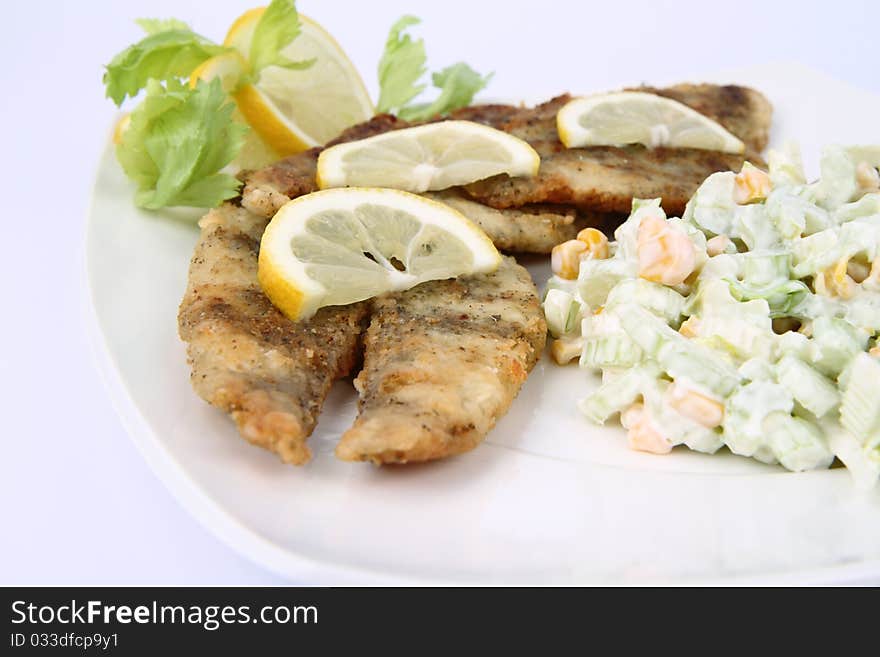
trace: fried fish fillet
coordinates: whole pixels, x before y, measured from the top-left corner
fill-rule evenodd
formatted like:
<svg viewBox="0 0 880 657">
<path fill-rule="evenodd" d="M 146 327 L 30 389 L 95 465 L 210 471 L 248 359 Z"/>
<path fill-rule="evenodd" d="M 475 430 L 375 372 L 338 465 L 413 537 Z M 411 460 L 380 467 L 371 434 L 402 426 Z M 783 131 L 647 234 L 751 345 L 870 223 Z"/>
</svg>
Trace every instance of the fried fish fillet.
<svg viewBox="0 0 880 657">
<path fill-rule="evenodd" d="M 246 440 L 277 453 L 284 462 L 303 465 L 311 456 L 305 441 L 314 428 L 323 403 L 333 381 L 348 374 L 359 360 L 360 340 L 368 311 L 368 303 L 324 308 L 308 321 L 292 322 L 279 312 L 262 292 L 257 281 L 258 244 L 268 219 L 228 204 L 209 212 L 199 223 L 202 232 L 190 265 L 188 287 L 180 307 L 178 319 L 180 337 L 187 342 L 192 385 L 199 396 L 229 414 Z"/>
<path fill-rule="evenodd" d="M 556 244 L 574 238 L 581 228 L 608 222 L 602 213 L 578 212 L 576 208 L 543 204 L 500 210 L 478 203 L 454 189 L 438 193 L 428 193 L 423 195 L 448 205 L 461 213 L 482 229 L 500 251 L 545 254 L 550 252 Z M 262 216 L 271 217 L 288 200 L 318 189 L 314 183 L 314 159 L 309 152 L 288 158 L 282 166 L 273 165 L 255 173 L 263 180 L 262 184 L 251 180 L 246 185 L 241 205 Z M 281 185 L 264 183 L 269 177 L 276 179 L 287 178 L 283 185 L 284 192 L 279 191 Z M 295 174 L 295 168 L 312 166 L 304 175 Z"/>
<path fill-rule="evenodd" d="M 271 218 L 282 205 L 292 199 L 318 190 L 316 179 L 317 159 L 324 147 L 316 147 L 280 160 L 272 165 L 256 170 L 246 170 L 239 173 L 239 177 L 244 183 L 241 195 L 241 206 L 262 217 Z M 388 114 L 381 114 L 346 130 L 326 145 L 355 141 L 393 130 L 408 126 L 408 123 Z"/>
<path fill-rule="evenodd" d="M 318 156 L 324 147 L 317 147 L 283 159 L 263 169 L 241 171 L 239 177 L 244 183 L 242 191 L 242 206 L 261 216 L 270 217 L 286 202 L 296 197 L 317 191 L 316 174 Z M 328 143 L 325 147 L 363 139 L 390 131 L 415 125 L 387 114 L 380 114 L 363 123 L 357 124 L 345 130 L 336 138 Z M 473 121 L 494 127 L 498 127 L 511 119 L 520 110 L 516 106 L 488 104 L 462 108 L 452 113 L 450 118 Z"/>
<path fill-rule="evenodd" d="M 741 139 L 752 153 L 760 153 L 767 145 L 772 114 L 772 107 L 763 94 L 751 88 L 735 85 L 681 84 L 663 88 L 644 86 L 627 89 L 670 98 L 686 105 L 717 122 Z M 527 141 L 547 147 L 558 140 L 556 125 L 556 115 L 561 108 L 573 98 L 570 94 L 563 94 L 532 108 L 523 108 L 512 114 L 510 118 L 496 127 Z"/>
<path fill-rule="evenodd" d="M 510 253 L 548 254 L 559 243 L 576 238 L 579 231 L 586 227 L 606 228 L 615 227 L 623 220 L 624 216 L 578 210 L 572 207 L 538 204 L 501 210 L 473 201 L 456 189 L 427 193 L 422 196 L 441 202 L 458 211 L 483 230 L 490 237 L 497 249 Z"/>
<path fill-rule="evenodd" d="M 739 170 L 745 159 L 761 164 L 759 153 L 766 145 L 773 107 L 761 93 L 745 87 L 702 84 L 697 85 L 679 85 L 663 89 L 644 87 L 639 90 L 675 99 L 712 118 L 743 140 L 747 148 L 746 155 L 741 155 L 694 149 L 664 148 L 649 149 L 639 145 L 620 147 L 594 147 L 567 149 L 559 142 L 556 126 L 556 113 L 571 98 L 566 94 L 534 108 L 520 111 L 500 128 L 529 142 L 541 156 L 541 165 L 537 176 L 512 178 L 506 175 L 495 176 L 466 186 L 465 190 L 474 200 L 501 209 L 537 203 L 560 203 L 601 212 L 628 213 L 633 198 L 662 198 L 664 207 L 669 214 L 679 214 L 700 183 L 714 171 Z"/>
<path fill-rule="evenodd" d="M 701 182 L 714 171 L 738 170 L 746 158 L 761 164 L 759 152 L 765 148 L 773 109 L 762 93 L 737 85 L 685 84 L 664 88 L 642 87 L 638 90 L 675 99 L 712 118 L 743 140 L 747 147 L 746 156 L 695 149 L 647 148 L 640 146 L 567 149 L 557 140 L 556 113 L 571 97 L 565 94 L 530 109 L 506 105 L 478 105 L 459 110 L 449 118 L 474 120 L 508 132 L 529 142 L 540 153 L 542 161 L 538 176 L 512 178 L 503 174 L 464 187 L 472 201 L 501 210 L 501 215 L 489 213 L 480 206 L 456 201 L 457 209 L 482 226 L 498 248 L 508 251 L 546 253 L 556 244 L 572 237 L 572 225 L 568 219 L 578 213 L 581 227 L 595 224 L 604 215 L 627 215 L 633 198 L 662 198 L 666 211 L 678 215 Z M 320 147 L 282 160 L 262 170 L 243 172 L 242 206 L 264 216 L 270 216 L 289 199 L 317 190 L 315 174 Z M 364 138 L 412 125 L 385 114 L 350 128 L 328 145 Z"/>
<path fill-rule="evenodd" d="M 742 140 L 752 155 L 762 152 L 767 146 L 772 115 L 772 106 L 763 94 L 753 89 L 737 85 L 680 84 L 665 88 L 642 86 L 633 90 L 651 93 L 678 101 L 713 119 Z"/>
<path fill-rule="evenodd" d="M 467 199 L 453 190 L 439 194 L 426 195 L 448 204 L 481 227 L 499 249 L 511 252 L 536 253 L 549 253 L 556 244 L 575 237 L 579 229 L 605 219 L 562 206 L 538 205 L 520 209 L 496 210 Z M 242 206 L 261 216 L 270 217 L 285 203 L 293 198 L 316 191 L 316 167 L 321 148 L 316 148 L 284 159 L 263 169 L 243 172 Z M 509 120 L 521 110 L 513 106 L 499 105 L 482 105 L 459 109 L 451 118 L 471 120 L 490 125 L 498 126 Z M 411 125 L 388 115 L 381 115 L 349 129 L 327 145 L 360 139 Z"/>
<path fill-rule="evenodd" d="M 542 352 L 547 332 L 537 292 L 527 271 L 507 256 L 496 273 L 425 283 L 405 292 L 377 298 L 365 340 L 365 366 L 354 382 L 360 393 L 359 417 L 338 443 L 336 454 L 342 460 L 399 463 L 437 459 L 465 452 L 477 446 L 506 411 Z"/>
</svg>

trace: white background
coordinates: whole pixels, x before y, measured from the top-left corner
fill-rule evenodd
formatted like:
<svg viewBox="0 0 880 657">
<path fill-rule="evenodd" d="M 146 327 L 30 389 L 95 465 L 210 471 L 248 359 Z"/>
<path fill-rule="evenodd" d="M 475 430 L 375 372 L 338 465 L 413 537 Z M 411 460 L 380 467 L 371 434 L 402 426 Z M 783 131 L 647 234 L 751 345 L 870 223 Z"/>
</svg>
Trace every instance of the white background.
<svg viewBox="0 0 880 657">
<path fill-rule="evenodd" d="M 176 17 L 190 22 L 200 33 L 220 41 L 229 23 L 249 5 L 245 0 L 138 0 L 123 2 L 80 0 L 76 2 L 10 3 L 4 9 L 0 113 L 4 192 L 0 342 L 0 433 L 4 446 L 0 472 L 0 584 L 273 584 L 280 580 L 230 551 L 184 512 L 145 465 L 117 419 L 95 368 L 84 316 L 89 312 L 82 257 L 83 229 L 96 161 L 117 109 L 103 97 L 102 68 L 116 52 L 140 37 L 134 17 Z M 798 61 L 880 94 L 877 47 L 880 4 L 874 0 L 813 3 L 736 0 L 729 2 L 611 2 L 428 0 L 356 2 L 301 0 L 299 9 L 323 24 L 345 47 L 375 95 L 375 67 L 390 23 L 404 12 L 420 16 L 431 69 L 464 59 L 481 72 L 496 71 L 489 93 L 498 97 L 598 90 L 641 81 L 698 80 L 703 72 L 783 60 Z"/>
</svg>

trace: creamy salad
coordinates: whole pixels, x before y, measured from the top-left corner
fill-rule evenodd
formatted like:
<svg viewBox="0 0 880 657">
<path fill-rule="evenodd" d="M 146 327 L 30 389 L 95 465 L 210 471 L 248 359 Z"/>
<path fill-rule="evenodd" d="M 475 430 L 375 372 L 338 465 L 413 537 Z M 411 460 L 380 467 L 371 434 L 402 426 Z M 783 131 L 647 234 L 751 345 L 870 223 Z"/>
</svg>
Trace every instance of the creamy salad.
<svg viewBox="0 0 880 657">
<path fill-rule="evenodd" d="M 598 425 L 618 416 L 633 449 L 662 454 L 679 445 L 710 454 L 725 446 L 734 453 L 797 471 L 829 467 L 837 456 L 864 487 L 876 484 L 880 469 L 880 147 L 828 147 L 822 156 L 820 180 L 808 184 L 796 146 L 768 155 L 769 172 L 747 164 L 740 173 L 727 172 L 710 175 L 691 199 L 682 217 L 666 217 L 659 200 L 634 200 L 631 216 L 614 232 L 614 242 L 592 228 L 553 249 L 553 275 L 548 282 L 543 308 L 553 337 L 552 354 L 559 364 L 578 359 L 581 368 L 601 373 L 602 383 L 579 403 L 580 412 Z"/>
</svg>

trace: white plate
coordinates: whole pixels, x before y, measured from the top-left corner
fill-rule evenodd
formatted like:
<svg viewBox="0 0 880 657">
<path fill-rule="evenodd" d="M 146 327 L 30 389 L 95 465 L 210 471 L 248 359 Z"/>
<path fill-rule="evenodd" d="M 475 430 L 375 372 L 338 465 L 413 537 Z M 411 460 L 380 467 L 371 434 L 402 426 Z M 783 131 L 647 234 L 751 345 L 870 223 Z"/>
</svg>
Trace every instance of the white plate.
<svg viewBox="0 0 880 657">
<path fill-rule="evenodd" d="M 663 458 L 628 451 L 620 428 L 596 429 L 579 416 L 574 403 L 587 392 L 588 377 L 575 367 L 559 368 L 544 360 L 533 373 L 512 408 L 481 447 L 467 455 L 436 464 L 388 469 L 336 461 L 331 450 L 354 416 L 356 399 L 350 380 L 336 384 L 311 441 L 316 459 L 303 469 L 281 464 L 272 454 L 246 444 L 223 414 L 201 401 L 190 389 L 184 347 L 176 333 L 176 314 L 197 232 L 190 213 L 147 214 L 134 209 L 131 189 L 108 147 L 98 172 L 88 230 L 87 267 L 94 308 L 99 356 L 115 403 L 127 427 L 153 468 L 189 511 L 228 544 L 260 564 L 300 582 L 329 583 L 408 582 L 473 583 L 595 583 L 818 582 L 880 576 L 880 494 L 855 491 L 845 470 L 792 474 L 727 454 L 711 457 L 681 450 Z M 812 172 L 822 143 L 879 141 L 880 98 L 799 67 L 776 66 L 712 76 L 717 80 L 751 84 L 767 93 L 776 108 L 772 140 L 799 139 Z M 527 263 L 539 284 L 548 276 L 544 258 Z"/>
</svg>

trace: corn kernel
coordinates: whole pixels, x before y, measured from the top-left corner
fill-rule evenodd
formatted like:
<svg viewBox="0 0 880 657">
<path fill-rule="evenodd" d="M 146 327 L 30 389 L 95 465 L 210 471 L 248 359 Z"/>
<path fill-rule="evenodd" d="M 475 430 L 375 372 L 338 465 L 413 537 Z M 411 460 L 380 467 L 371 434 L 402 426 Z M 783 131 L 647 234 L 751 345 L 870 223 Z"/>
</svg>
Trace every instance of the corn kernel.
<svg viewBox="0 0 880 657">
<path fill-rule="evenodd" d="M 554 247 L 551 253 L 551 269 L 554 274 L 564 279 L 573 280 L 578 278 L 581 256 L 587 252 L 588 247 L 584 242 L 577 240 L 569 240 Z"/>
<path fill-rule="evenodd" d="M 580 231 L 577 235 L 577 239 L 587 245 L 590 259 L 607 259 L 609 256 L 609 247 L 607 237 L 600 231 L 592 227 L 588 227 Z"/>
<path fill-rule="evenodd" d="M 641 403 L 634 404 L 621 415 L 621 423 L 629 430 L 627 435 L 630 448 L 641 451 L 657 454 L 668 454 L 672 449 L 672 445 L 659 432 L 650 420 L 650 415 Z"/>
<path fill-rule="evenodd" d="M 731 242 L 730 238 L 726 235 L 722 234 L 713 237 L 708 240 L 706 245 L 707 247 L 707 254 L 710 256 L 715 256 L 724 253 Z"/>
<path fill-rule="evenodd" d="M 576 358 L 579 358 L 583 347 L 583 341 L 581 337 L 571 338 L 563 338 L 554 340 L 551 344 L 551 355 L 556 363 L 560 365 L 567 364 Z"/>
<path fill-rule="evenodd" d="M 697 337 L 699 331 L 700 319 L 696 316 L 691 316 L 680 325 L 679 333 L 685 337 L 690 338 Z"/>
<path fill-rule="evenodd" d="M 695 265 L 695 255 L 693 245 L 690 239 L 685 233 L 670 226 L 665 220 L 658 216 L 649 216 L 642 220 L 637 234 L 638 275 L 647 280 L 668 285 L 680 284 L 693 272 Z"/>
<path fill-rule="evenodd" d="M 702 394 L 674 383 L 667 391 L 667 400 L 670 406 L 680 413 L 707 428 L 713 428 L 718 426 L 723 422 L 724 406 L 719 402 Z"/>
<path fill-rule="evenodd" d="M 768 174 L 762 170 L 747 163 L 735 177 L 734 200 L 736 203 L 742 205 L 761 201 L 765 200 L 771 189 L 771 182 Z"/>
<path fill-rule="evenodd" d="M 870 192 L 880 190 L 880 173 L 878 169 L 863 161 L 858 164 L 856 168 L 856 180 L 860 189 Z"/>
<path fill-rule="evenodd" d="M 621 413 L 620 421 L 624 428 L 628 429 L 635 425 L 639 421 L 640 421 L 644 413 L 644 405 L 640 402 L 636 402 Z"/>
<path fill-rule="evenodd" d="M 838 297 L 846 300 L 851 298 L 855 292 L 856 288 L 856 283 L 847 273 L 848 258 L 843 258 L 833 267 L 818 273 L 814 280 L 814 290 L 817 295 L 832 297 Z"/>
</svg>

